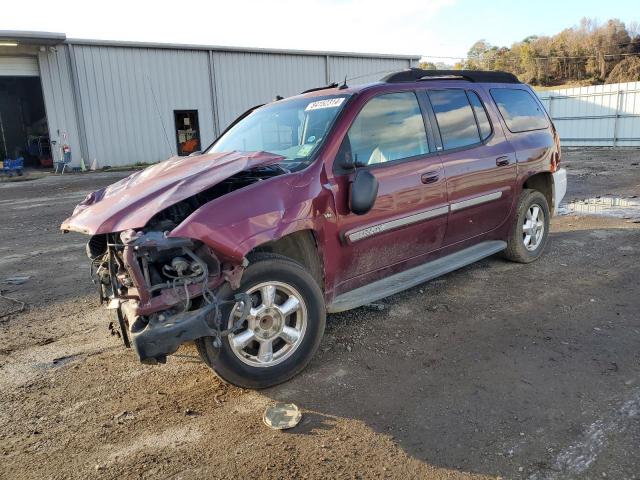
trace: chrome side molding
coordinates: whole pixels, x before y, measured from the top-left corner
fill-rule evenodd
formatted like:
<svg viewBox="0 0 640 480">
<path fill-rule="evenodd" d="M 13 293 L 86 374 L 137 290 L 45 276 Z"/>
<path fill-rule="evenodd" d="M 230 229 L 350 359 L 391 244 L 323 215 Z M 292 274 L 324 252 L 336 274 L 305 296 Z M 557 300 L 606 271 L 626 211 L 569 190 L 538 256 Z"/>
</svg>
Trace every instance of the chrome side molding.
<svg viewBox="0 0 640 480">
<path fill-rule="evenodd" d="M 375 225 L 346 233 L 346 238 L 352 243 L 368 238 L 374 235 L 412 224 L 443 215 L 448 214 L 449 206 L 444 206 L 422 212 Z"/>
<path fill-rule="evenodd" d="M 345 237 L 351 244 L 378 234 L 440 216 L 447 214 L 451 210 L 452 212 L 489 202 L 501 198 L 503 193 L 502 191 L 498 191 L 482 195 L 458 202 L 428 210 L 389 221 L 345 233 Z"/>
<path fill-rule="evenodd" d="M 502 197 L 502 191 L 498 191 L 489 194 L 485 194 L 462 201 L 450 204 L 451 212 L 455 211 L 485 203 L 498 199 Z"/>
</svg>

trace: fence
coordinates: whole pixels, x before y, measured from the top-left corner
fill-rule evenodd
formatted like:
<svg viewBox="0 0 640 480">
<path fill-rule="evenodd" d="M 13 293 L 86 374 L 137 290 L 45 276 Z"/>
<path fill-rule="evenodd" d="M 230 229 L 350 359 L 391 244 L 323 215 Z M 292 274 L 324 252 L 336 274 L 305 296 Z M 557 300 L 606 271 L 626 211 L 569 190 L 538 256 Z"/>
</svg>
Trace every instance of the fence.
<svg viewBox="0 0 640 480">
<path fill-rule="evenodd" d="M 640 146 L 640 82 L 625 83 L 542 91 L 536 92 L 552 118 L 559 132 L 562 144 L 566 146 L 602 146 L 625 147 Z"/>
</svg>

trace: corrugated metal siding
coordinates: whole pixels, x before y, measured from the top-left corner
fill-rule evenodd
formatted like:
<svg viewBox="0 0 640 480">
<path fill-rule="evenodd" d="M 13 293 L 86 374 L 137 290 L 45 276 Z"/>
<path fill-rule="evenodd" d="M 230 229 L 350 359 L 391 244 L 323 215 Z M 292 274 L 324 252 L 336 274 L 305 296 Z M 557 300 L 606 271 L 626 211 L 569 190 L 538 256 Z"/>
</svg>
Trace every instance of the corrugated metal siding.
<svg viewBox="0 0 640 480">
<path fill-rule="evenodd" d="M 343 81 L 346 73 L 350 85 L 376 81 L 387 72 L 407 68 L 411 60 L 350 55 L 336 56 L 322 53 L 252 52 L 204 49 L 109 45 L 77 41 L 61 45 L 38 54 L 51 137 L 61 145 L 63 132 L 67 132 L 72 150 L 74 165 L 78 165 L 81 154 L 88 166 L 95 158 L 99 166 L 157 162 L 177 153 L 173 110 L 198 110 L 202 146 L 206 147 L 214 138 L 215 132 L 223 129 L 241 113 L 251 106 L 271 101 L 278 95 L 291 96 L 307 89 L 324 85 L 329 81 Z"/>
<path fill-rule="evenodd" d="M 34 56 L 0 56 L 0 76 L 39 76 L 38 58 Z"/>
<path fill-rule="evenodd" d="M 86 46 L 73 46 L 76 64 L 80 97 L 89 153 L 89 162 L 96 158 L 99 165 L 122 165 L 140 162 L 148 163 L 163 160 L 176 153 L 175 128 L 173 110 L 198 110 L 201 145 L 206 146 L 214 139 L 213 102 L 209 78 L 208 52 L 157 49 Z"/>
<path fill-rule="evenodd" d="M 38 53 L 38 60 L 48 124 L 51 140 L 57 143 L 52 149 L 55 161 L 61 159 L 60 147 L 66 142 L 71 147 L 72 163 L 77 166 L 80 160 L 81 152 L 81 146 L 70 69 L 68 45 L 59 45 L 54 50 Z"/>
<path fill-rule="evenodd" d="M 271 101 L 278 95 L 287 96 L 298 94 L 306 89 L 324 85 L 328 83 L 343 81 L 346 74 L 350 84 L 356 85 L 377 81 L 386 73 L 410 67 L 410 60 L 380 58 L 323 56 L 224 52 L 213 52 L 218 102 L 217 106 L 222 130 L 240 114 L 255 105 Z"/>
<path fill-rule="evenodd" d="M 240 114 L 253 106 L 272 101 L 277 95 L 290 96 L 310 88 L 326 85 L 325 56 L 312 56 L 277 54 L 222 52 L 213 52 L 217 96 L 218 98 L 217 107 L 222 130 Z"/>
<path fill-rule="evenodd" d="M 396 71 L 406 69 L 410 67 L 410 61 L 405 59 L 368 58 L 362 57 L 329 57 L 329 77 L 330 82 L 343 82 L 346 76 L 348 84 L 354 85 L 370 83 L 379 81 L 385 74 Z"/>
<path fill-rule="evenodd" d="M 558 129 L 563 145 L 570 146 L 640 146 L 640 82 L 624 83 L 572 88 L 537 92 Z"/>
</svg>

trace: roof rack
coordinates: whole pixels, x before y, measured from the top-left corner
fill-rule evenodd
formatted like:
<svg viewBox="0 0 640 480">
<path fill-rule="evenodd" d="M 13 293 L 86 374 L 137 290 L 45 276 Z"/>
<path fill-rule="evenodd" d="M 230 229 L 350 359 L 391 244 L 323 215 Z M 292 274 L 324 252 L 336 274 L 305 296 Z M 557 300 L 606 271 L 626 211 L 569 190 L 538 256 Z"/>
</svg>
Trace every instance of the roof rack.
<svg viewBox="0 0 640 480">
<path fill-rule="evenodd" d="M 389 74 L 381 79 L 382 82 L 391 83 L 414 82 L 428 80 L 455 79 L 461 79 L 473 82 L 498 83 L 521 83 L 516 76 L 511 73 L 502 71 L 463 70 L 427 70 L 416 68 L 409 69 Z"/>
<path fill-rule="evenodd" d="M 335 83 L 335 82 L 328 85 L 320 87 L 317 87 L 305 90 L 306 91 L 301 92 L 301 94 L 303 94 L 311 92 L 334 88 L 338 87 L 338 83 Z"/>
</svg>

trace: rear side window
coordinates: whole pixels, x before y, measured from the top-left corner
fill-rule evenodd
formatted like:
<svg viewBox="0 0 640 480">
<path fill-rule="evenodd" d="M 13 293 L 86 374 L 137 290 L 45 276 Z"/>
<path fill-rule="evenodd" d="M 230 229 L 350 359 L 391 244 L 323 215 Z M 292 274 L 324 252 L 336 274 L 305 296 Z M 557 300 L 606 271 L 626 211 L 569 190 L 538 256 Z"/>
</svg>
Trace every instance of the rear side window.
<svg viewBox="0 0 640 480">
<path fill-rule="evenodd" d="M 474 114 L 464 89 L 449 89 L 447 90 L 429 90 L 428 93 L 436 118 L 445 150 L 457 148 L 475 144 L 480 142 L 480 137 Z"/>
<path fill-rule="evenodd" d="M 485 109 L 480 99 L 477 94 L 473 91 L 468 90 L 467 94 L 473 108 L 476 118 L 481 138 L 484 142 L 492 133 L 492 128 L 488 117 Z"/>
<path fill-rule="evenodd" d="M 500 89 L 491 89 L 490 92 L 509 130 L 515 133 L 547 128 L 548 124 L 547 119 L 542 109 L 535 100 L 530 93 L 525 90 L 502 88 Z"/>
<path fill-rule="evenodd" d="M 360 165 L 369 165 L 387 162 L 411 157 L 428 153 L 429 150 L 424 122 L 417 98 L 413 92 L 402 92 L 382 95 L 371 99 L 362 109 L 352 124 L 347 135 L 354 161 Z"/>
</svg>

